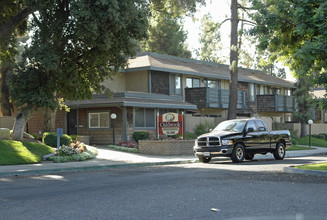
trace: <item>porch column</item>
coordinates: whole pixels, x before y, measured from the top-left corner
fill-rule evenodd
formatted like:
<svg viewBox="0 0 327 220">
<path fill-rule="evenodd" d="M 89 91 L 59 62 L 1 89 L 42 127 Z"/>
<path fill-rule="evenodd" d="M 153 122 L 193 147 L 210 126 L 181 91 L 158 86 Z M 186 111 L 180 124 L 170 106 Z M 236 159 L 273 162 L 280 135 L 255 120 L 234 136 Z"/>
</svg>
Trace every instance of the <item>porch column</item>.
<svg viewBox="0 0 327 220">
<path fill-rule="evenodd" d="M 126 107 L 123 107 L 123 140 L 126 141 L 127 141 L 127 111 Z"/>
</svg>

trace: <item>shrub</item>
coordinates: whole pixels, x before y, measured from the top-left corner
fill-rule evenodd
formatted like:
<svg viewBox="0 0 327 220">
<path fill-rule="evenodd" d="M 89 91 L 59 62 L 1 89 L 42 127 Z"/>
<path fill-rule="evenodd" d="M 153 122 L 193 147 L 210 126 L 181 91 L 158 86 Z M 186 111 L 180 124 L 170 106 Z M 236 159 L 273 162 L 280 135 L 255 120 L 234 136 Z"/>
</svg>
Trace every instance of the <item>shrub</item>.
<svg viewBox="0 0 327 220">
<path fill-rule="evenodd" d="M 317 135 L 313 135 L 311 136 L 319 139 L 325 140 L 325 135 L 323 134 L 319 134 Z"/>
<path fill-rule="evenodd" d="M 207 121 L 204 122 L 206 123 L 201 123 L 196 126 L 194 130 L 194 134 L 197 136 L 199 136 L 205 133 L 208 133 L 210 129 L 212 129 L 215 127 L 212 124 Z"/>
<path fill-rule="evenodd" d="M 140 140 L 146 140 L 148 139 L 150 135 L 149 132 L 139 131 L 135 132 L 133 134 L 133 139 L 137 142 Z"/>
<path fill-rule="evenodd" d="M 47 145 L 49 146 L 56 147 L 57 145 L 57 134 L 54 132 L 45 132 L 43 135 L 42 142 Z M 69 136 L 65 134 L 60 137 L 60 145 L 70 145 L 68 144 L 72 143 L 72 138 Z"/>
<path fill-rule="evenodd" d="M 197 135 L 193 133 L 187 132 L 185 134 L 185 139 L 187 140 L 196 139 L 197 137 Z"/>
</svg>

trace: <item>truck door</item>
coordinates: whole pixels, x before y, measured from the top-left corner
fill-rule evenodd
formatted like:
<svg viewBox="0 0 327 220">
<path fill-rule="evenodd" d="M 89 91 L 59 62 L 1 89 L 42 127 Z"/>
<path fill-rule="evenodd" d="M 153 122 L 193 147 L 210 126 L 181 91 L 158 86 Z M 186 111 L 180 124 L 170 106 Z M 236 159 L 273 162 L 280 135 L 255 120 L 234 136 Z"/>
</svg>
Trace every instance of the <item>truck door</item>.
<svg viewBox="0 0 327 220">
<path fill-rule="evenodd" d="M 257 128 L 256 125 L 253 120 L 249 120 L 246 125 L 245 128 L 246 136 L 244 142 L 246 146 L 246 151 L 249 153 L 257 153 L 260 149 L 261 139 Z"/>
<path fill-rule="evenodd" d="M 255 120 L 255 123 L 258 130 L 259 139 L 260 145 L 260 149 L 264 151 L 264 152 L 268 152 L 270 149 L 271 142 L 270 138 L 270 134 L 265 125 L 261 120 Z"/>
</svg>

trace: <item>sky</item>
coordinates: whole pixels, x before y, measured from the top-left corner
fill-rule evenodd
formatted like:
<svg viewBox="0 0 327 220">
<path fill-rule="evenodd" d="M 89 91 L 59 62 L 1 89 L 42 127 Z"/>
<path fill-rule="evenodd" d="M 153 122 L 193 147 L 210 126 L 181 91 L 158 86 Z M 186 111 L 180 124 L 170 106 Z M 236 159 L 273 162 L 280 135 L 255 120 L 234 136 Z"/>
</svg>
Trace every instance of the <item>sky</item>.
<svg viewBox="0 0 327 220">
<path fill-rule="evenodd" d="M 200 48 L 200 44 L 198 40 L 200 32 L 200 23 L 201 19 L 205 14 L 209 13 L 215 22 L 221 22 L 230 17 L 230 0 L 207 0 L 206 7 L 197 7 L 197 11 L 194 15 L 194 18 L 186 17 L 184 25 L 184 30 L 188 32 L 188 38 L 186 42 L 188 44 L 188 48 L 192 51 L 193 57 L 194 59 L 196 56 L 193 50 Z M 223 53 L 227 57 L 229 56 L 230 40 L 230 21 L 226 21 L 228 22 L 223 23 L 221 27 L 221 34 L 223 45 Z M 283 66 L 288 74 L 286 79 L 291 81 L 295 81 L 294 77 L 290 73 L 287 67 Z M 250 50 L 254 50 L 254 45 L 242 45 L 246 47 Z"/>
</svg>

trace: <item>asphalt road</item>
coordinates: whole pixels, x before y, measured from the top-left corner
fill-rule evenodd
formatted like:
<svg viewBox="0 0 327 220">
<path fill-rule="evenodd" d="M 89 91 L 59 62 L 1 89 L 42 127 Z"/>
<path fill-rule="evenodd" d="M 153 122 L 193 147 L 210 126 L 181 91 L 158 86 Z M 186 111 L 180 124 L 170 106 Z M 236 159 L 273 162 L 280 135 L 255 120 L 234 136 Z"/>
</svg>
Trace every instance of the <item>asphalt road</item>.
<svg viewBox="0 0 327 220">
<path fill-rule="evenodd" d="M 326 160 L 326 157 L 289 158 L 282 161 L 270 160 L 246 162 L 239 164 L 234 164 L 229 161 L 214 161 L 209 164 L 192 164 L 131 168 L 110 169 L 106 171 L 25 177 L 0 178 L 0 219 L 6 219 L 145 219 L 257 219 L 283 219 L 308 219 L 324 219 L 327 214 L 327 177 L 323 177 L 281 173 L 282 167 L 292 164 L 301 164 L 316 161 Z"/>
</svg>

